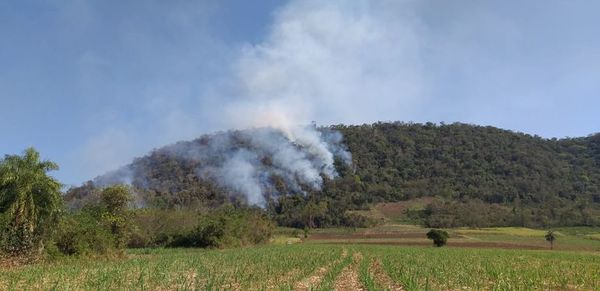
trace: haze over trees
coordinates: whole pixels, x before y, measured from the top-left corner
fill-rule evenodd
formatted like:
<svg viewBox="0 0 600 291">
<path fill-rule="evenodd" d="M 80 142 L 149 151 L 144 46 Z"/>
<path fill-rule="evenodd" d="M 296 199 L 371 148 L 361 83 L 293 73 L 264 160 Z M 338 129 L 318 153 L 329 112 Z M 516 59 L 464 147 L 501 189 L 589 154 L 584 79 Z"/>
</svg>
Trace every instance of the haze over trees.
<svg viewBox="0 0 600 291">
<path fill-rule="evenodd" d="M 483 226 L 524 226 L 533 227 L 587 225 L 599 225 L 600 212 L 600 134 L 577 138 L 551 139 L 489 127 L 460 124 L 417 124 L 395 122 L 351 126 L 339 125 L 319 129 L 323 131 L 339 131 L 344 138 L 343 142 L 352 156 L 352 164 L 347 164 L 338 159 L 335 164 L 339 176 L 332 179 L 324 176 L 321 191 L 300 184 L 299 188 L 290 188 L 283 177 L 272 175 L 267 182 L 274 186 L 265 195 L 267 213 L 280 225 L 296 227 L 358 226 L 370 224 L 369 220 L 351 211 L 365 209 L 374 203 L 389 201 L 404 201 L 422 197 L 432 197 L 431 202 L 423 209 L 408 213 L 414 219 L 430 227 Z M 210 144 L 212 140 L 227 138 L 235 141 L 228 150 L 251 149 L 252 145 L 243 137 L 249 134 L 240 130 L 203 136 L 195 141 L 182 142 L 156 150 L 144 157 L 136 159 L 129 166 L 70 190 L 66 196 L 69 206 L 76 209 L 98 187 L 115 177 L 129 176 L 136 194 L 136 203 L 140 206 L 161 209 L 183 209 L 214 208 L 224 204 L 243 205 L 246 199 L 234 189 L 223 187 L 210 178 L 199 174 L 199 170 L 219 163 L 220 155 L 198 155 L 193 158 L 173 154 L 173 149 L 196 150 Z M 266 157 L 260 166 L 269 169 L 271 161 Z"/>
</svg>

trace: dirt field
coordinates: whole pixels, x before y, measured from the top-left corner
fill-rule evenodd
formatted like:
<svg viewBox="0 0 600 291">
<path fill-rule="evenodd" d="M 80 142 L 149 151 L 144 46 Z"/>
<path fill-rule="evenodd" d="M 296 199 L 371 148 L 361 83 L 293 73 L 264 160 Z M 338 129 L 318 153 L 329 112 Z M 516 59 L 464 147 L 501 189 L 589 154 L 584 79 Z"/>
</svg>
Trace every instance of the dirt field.
<svg viewBox="0 0 600 291">
<path fill-rule="evenodd" d="M 410 225 L 385 225 L 370 229 L 342 230 L 338 229 L 328 230 L 317 230 L 306 239 L 302 240 L 307 243 L 346 244 L 390 245 L 407 246 L 431 246 L 432 242 L 426 238 L 426 234 L 429 229 Z M 463 228 L 459 229 L 448 229 L 450 236 L 446 247 L 469 248 L 490 248 L 536 250 L 550 249 L 550 245 L 546 242 L 544 237 L 545 231 L 523 228 L 496 228 L 468 229 Z M 589 230 L 582 234 L 577 234 L 576 228 L 560 230 L 554 248 L 556 249 L 574 251 L 600 251 L 600 242 L 592 233 L 595 229 Z"/>
<path fill-rule="evenodd" d="M 454 242 L 452 243 L 448 243 L 445 247 L 472 248 L 488 248 L 511 249 L 536 250 L 542 250 L 549 248 L 546 246 L 527 245 L 521 244 L 501 243 L 483 242 Z M 354 245 L 354 244 L 377 245 L 386 245 L 409 246 L 417 246 L 430 247 L 433 243 L 426 241 L 420 242 L 400 241 L 355 241 L 350 240 L 346 241 L 337 241 L 325 242 L 331 244 Z"/>
</svg>

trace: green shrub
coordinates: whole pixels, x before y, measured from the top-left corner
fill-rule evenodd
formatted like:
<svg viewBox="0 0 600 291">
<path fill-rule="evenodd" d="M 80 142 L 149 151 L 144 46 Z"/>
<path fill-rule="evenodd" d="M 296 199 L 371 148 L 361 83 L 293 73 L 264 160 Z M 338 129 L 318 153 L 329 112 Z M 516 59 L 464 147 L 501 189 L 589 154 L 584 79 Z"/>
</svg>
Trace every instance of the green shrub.
<svg viewBox="0 0 600 291">
<path fill-rule="evenodd" d="M 101 221 L 98 221 L 97 217 L 90 212 L 83 211 L 78 213 L 69 215 L 61 223 L 55 236 L 53 243 L 57 251 L 65 255 L 100 255 L 107 254 L 115 250 L 116 246 L 114 236 L 107 227 L 103 226 Z"/>
<path fill-rule="evenodd" d="M 232 206 L 224 206 L 204 214 L 198 214 L 196 226 L 190 230 L 180 232 L 175 234 L 171 234 L 170 239 L 165 245 L 169 247 L 199 247 L 222 248 L 248 246 L 267 242 L 272 236 L 274 229 L 274 223 L 260 210 L 249 208 L 236 208 Z M 160 238 L 161 234 L 154 236 Z"/>
<path fill-rule="evenodd" d="M 168 245 L 172 247 L 199 247 L 203 248 L 210 247 L 219 247 L 225 236 L 225 229 L 226 225 L 218 219 L 209 216 L 202 219 L 197 227 L 186 233 L 175 236 L 173 241 Z"/>
<path fill-rule="evenodd" d="M 431 229 L 427 234 L 427 238 L 433 240 L 434 245 L 438 247 L 445 245 L 449 236 L 447 232 L 442 230 L 435 229 Z"/>
<path fill-rule="evenodd" d="M 274 229 L 274 225 L 261 210 L 250 208 L 235 208 L 231 206 L 224 206 L 209 214 L 208 220 L 212 216 L 220 222 L 223 229 L 223 235 L 219 242 L 219 247 L 232 247 L 245 246 L 263 243 L 268 241 L 272 236 Z"/>
<path fill-rule="evenodd" d="M 130 191 L 127 186 L 119 185 L 105 187 L 100 193 L 100 199 L 91 201 L 80 210 L 76 212 L 68 214 L 61 222 L 53 238 L 53 251 L 66 255 L 103 255 L 120 252 L 125 248 L 133 230 L 133 224 L 131 220 L 131 212 L 128 207 L 129 202 L 132 200 Z"/>
<path fill-rule="evenodd" d="M 198 211 L 189 209 L 170 210 L 158 209 L 138 209 L 132 212 L 132 222 L 134 226 L 128 243 L 128 247 L 135 248 L 160 247 L 165 247 L 171 245 L 175 239 L 194 230 L 198 225 L 200 215 Z"/>
</svg>

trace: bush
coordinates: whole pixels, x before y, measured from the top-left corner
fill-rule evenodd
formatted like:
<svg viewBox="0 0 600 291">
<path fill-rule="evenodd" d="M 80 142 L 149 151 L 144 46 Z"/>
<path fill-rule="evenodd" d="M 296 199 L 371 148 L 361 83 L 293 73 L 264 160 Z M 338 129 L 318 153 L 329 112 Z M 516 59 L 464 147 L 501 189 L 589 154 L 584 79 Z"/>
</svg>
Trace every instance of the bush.
<svg viewBox="0 0 600 291">
<path fill-rule="evenodd" d="M 198 226 L 200 219 L 200 214 L 197 210 L 183 209 L 176 210 L 152 209 L 138 209 L 133 212 L 132 219 L 134 227 L 128 243 L 128 247 L 136 248 L 157 247 L 166 247 L 172 245 L 175 239 L 179 239 L 184 235 L 192 232 Z"/>
<path fill-rule="evenodd" d="M 197 224 L 191 229 L 181 231 L 177 233 L 156 233 L 152 235 L 155 239 L 168 238 L 161 242 L 155 241 L 154 244 L 162 244 L 168 247 L 195 247 L 222 248 L 248 246 L 267 242 L 272 236 L 274 229 L 274 224 L 261 210 L 250 208 L 235 208 L 232 206 L 224 206 L 206 213 L 197 215 Z"/>
<path fill-rule="evenodd" d="M 131 199 L 130 191 L 128 187 L 121 185 L 115 185 L 103 189 L 100 194 L 100 199 L 95 201 L 91 202 L 78 211 L 67 215 L 60 223 L 52 242 L 53 251 L 66 255 L 104 255 L 119 252 L 125 248 L 133 229 L 133 225 L 131 221 L 131 214 L 128 208 L 128 204 Z"/>
<path fill-rule="evenodd" d="M 431 229 L 427 234 L 427 238 L 433 240 L 434 245 L 438 247 L 445 245 L 449 236 L 447 232 L 442 230 L 435 229 Z"/>
<path fill-rule="evenodd" d="M 97 217 L 88 212 L 80 212 L 75 214 L 71 214 L 62 221 L 54 238 L 53 244 L 58 252 L 65 255 L 102 255 L 110 253 L 114 251 L 116 247 L 115 242 L 115 238 L 108 228 L 102 226 Z"/>
<path fill-rule="evenodd" d="M 210 247 L 220 247 L 220 241 L 224 238 L 225 234 L 224 230 L 225 226 L 222 222 L 215 218 L 207 217 L 200 222 L 198 226 L 188 233 L 176 236 L 170 244 L 173 247 L 199 247 L 203 248 Z"/>
<path fill-rule="evenodd" d="M 231 206 L 226 206 L 216 210 L 210 214 L 215 216 L 220 221 L 224 231 L 223 236 L 219 241 L 219 247 L 235 247 L 259 244 L 267 242 L 271 237 L 273 233 L 275 225 L 261 210 L 253 208 L 235 208 Z"/>
</svg>

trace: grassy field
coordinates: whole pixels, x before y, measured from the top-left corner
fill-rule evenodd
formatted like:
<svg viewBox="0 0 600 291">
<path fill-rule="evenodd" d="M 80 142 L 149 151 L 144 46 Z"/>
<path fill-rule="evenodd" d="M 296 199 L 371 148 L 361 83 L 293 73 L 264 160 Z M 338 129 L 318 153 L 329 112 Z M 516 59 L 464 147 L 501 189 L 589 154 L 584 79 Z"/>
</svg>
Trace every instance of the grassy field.
<svg viewBox="0 0 600 291">
<path fill-rule="evenodd" d="M 0 267 L 0 290 L 25 290 L 32 289 L 65 290 L 95 289 L 108 290 L 361 290 L 396 290 L 485 289 L 494 290 L 535 289 L 600 290 L 600 242 L 597 228 L 566 228 L 557 230 L 558 238 L 554 250 L 550 251 L 543 238 L 545 231 L 517 228 L 452 229 L 448 247 L 435 248 L 423 237 L 427 229 L 409 225 L 387 225 L 369 229 L 333 229 L 312 231 L 308 240 L 295 237 L 299 232 L 281 228 L 271 244 L 252 248 L 220 250 L 184 249 L 158 249 L 130 250 L 125 257 L 116 259 L 65 258 L 50 262 L 13 268 Z"/>
<path fill-rule="evenodd" d="M 583 252 L 421 247 L 406 247 L 371 245 L 328 245 L 314 244 L 272 245 L 243 249 L 221 250 L 178 249 L 132 250 L 126 258 L 106 260 L 73 259 L 0 271 L 0 289 L 7 290 L 45 289 L 56 290 L 96 289 L 109 290 L 263 290 L 267 289 L 284 290 L 351 290 L 358 289 L 371 290 L 394 289 L 416 290 L 463 289 L 567 289 L 598 290 L 600 286 L 600 254 Z"/>
</svg>

